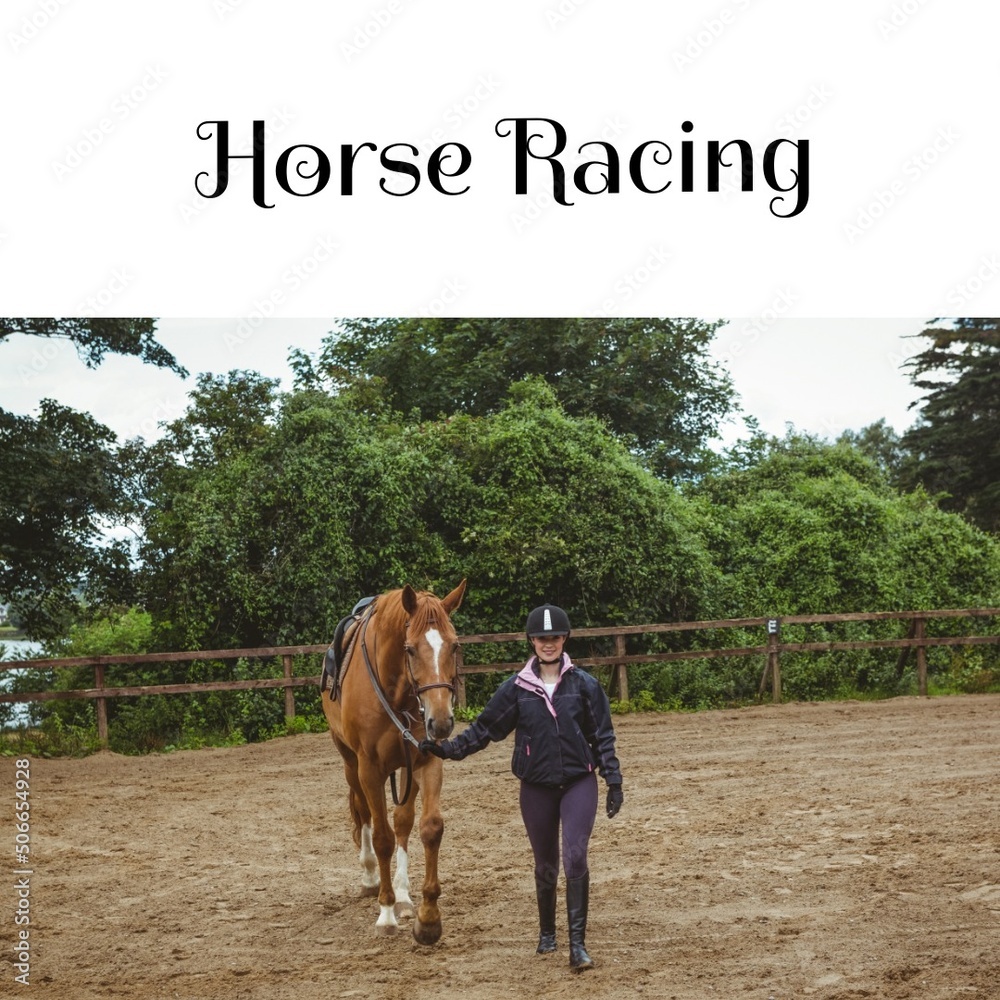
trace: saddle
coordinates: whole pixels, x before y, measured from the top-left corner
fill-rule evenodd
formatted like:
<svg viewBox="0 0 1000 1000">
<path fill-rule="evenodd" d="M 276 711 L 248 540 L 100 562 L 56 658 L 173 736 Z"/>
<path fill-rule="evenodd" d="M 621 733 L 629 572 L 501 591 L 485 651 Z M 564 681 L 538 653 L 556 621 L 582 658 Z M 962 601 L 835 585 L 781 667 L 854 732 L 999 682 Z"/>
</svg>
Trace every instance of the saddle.
<svg viewBox="0 0 1000 1000">
<path fill-rule="evenodd" d="M 325 655 L 320 688 L 321 694 L 329 685 L 331 701 L 339 697 L 343 665 L 348 658 L 357 633 L 357 625 L 360 621 L 364 612 L 375 600 L 374 595 L 360 599 L 355 605 L 350 614 L 341 619 L 336 627 L 333 640 Z"/>
</svg>

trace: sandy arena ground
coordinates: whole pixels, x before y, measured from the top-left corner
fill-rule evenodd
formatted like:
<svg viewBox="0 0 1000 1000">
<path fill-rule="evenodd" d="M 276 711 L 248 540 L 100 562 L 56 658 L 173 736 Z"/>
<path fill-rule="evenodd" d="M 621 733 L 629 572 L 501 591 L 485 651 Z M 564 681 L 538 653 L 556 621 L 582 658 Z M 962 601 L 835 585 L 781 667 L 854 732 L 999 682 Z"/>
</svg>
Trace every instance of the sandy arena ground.
<svg viewBox="0 0 1000 1000">
<path fill-rule="evenodd" d="M 360 896 L 357 854 L 350 838 L 342 770 L 328 735 L 311 734 L 240 748 L 129 758 L 106 753 L 80 760 L 31 761 L 30 987 L 16 985 L 11 959 L 15 908 L 12 808 L 0 826 L 7 865 L 0 902 L 1 996 L 77 998 L 369 998 L 648 997 L 740 1000 L 1000 998 L 1000 695 L 863 703 L 801 704 L 690 714 L 616 717 L 627 799 L 617 820 L 599 816 L 591 848 L 592 899 L 588 946 L 599 967 L 582 975 L 568 971 L 561 886 L 558 954 L 538 958 L 530 853 L 518 813 L 516 781 L 508 771 L 510 742 L 446 767 L 442 861 L 444 936 L 435 948 L 419 947 L 405 930 L 390 940 L 375 937 L 376 902 Z M 14 785 L 14 760 L 4 758 L 0 770 L 9 801 Z M 417 886 L 424 867 L 418 840 L 410 871 Z"/>
</svg>

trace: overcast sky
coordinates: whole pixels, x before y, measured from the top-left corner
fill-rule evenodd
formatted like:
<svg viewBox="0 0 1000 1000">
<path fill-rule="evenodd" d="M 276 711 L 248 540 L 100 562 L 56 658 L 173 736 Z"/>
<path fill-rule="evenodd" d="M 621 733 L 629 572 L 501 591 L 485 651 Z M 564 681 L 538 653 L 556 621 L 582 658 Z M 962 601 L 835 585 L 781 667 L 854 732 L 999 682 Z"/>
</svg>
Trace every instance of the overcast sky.
<svg viewBox="0 0 1000 1000">
<path fill-rule="evenodd" d="M 782 319 L 783 304 L 777 301 L 756 317 L 732 321 L 717 332 L 713 354 L 731 373 L 745 414 L 756 417 L 766 432 L 782 435 L 789 421 L 799 430 L 834 438 L 845 428 L 858 429 L 881 418 L 901 433 L 914 422 L 916 411 L 907 409 L 918 395 L 900 365 L 923 347 L 912 337 L 926 327 L 927 319 Z M 182 415 L 197 373 L 249 369 L 280 379 L 286 388 L 292 383 L 286 355 L 293 346 L 313 353 L 338 321 L 331 319 L 286 319 L 266 321 L 252 328 L 246 320 L 159 320 L 157 337 L 191 373 L 187 381 L 135 359 L 109 355 L 96 371 L 85 368 L 70 343 L 20 335 L 0 343 L 0 407 L 18 413 L 33 413 L 40 399 L 50 397 L 73 408 L 90 412 L 124 439 L 139 435 L 149 439 L 158 435 L 158 423 Z M 729 443 L 745 433 L 741 420 L 727 426 L 723 439 Z"/>
</svg>

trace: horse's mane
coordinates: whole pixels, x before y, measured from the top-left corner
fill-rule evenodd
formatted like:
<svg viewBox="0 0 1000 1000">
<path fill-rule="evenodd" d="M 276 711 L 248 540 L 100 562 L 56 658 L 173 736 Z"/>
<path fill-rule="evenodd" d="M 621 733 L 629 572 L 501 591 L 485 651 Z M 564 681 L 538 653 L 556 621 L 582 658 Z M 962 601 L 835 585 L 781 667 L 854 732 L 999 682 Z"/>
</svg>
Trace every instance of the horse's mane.
<svg viewBox="0 0 1000 1000">
<path fill-rule="evenodd" d="M 449 639 L 456 633 L 439 597 L 428 591 L 416 591 L 417 606 L 412 615 L 408 616 L 402 604 L 402 589 L 387 592 L 378 599 L 378 616 L 382 617 L 386 627 L 403 634 L 408 617 L 411 629 L 416 633 L 425 632 L 431 628 L 437 628 L 445 638 Z"/>
</svg>

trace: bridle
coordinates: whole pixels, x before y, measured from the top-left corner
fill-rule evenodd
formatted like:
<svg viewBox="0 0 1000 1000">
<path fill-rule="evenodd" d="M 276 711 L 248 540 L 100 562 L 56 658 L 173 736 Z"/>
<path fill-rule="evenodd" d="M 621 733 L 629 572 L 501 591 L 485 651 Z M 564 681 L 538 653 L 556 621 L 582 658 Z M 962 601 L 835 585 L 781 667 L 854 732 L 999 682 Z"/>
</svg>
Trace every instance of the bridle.
<svg viewBox="0 0 1000 1000">
<path fill-rule="evenodd" d="M 410 745 L 419 749 L 419 742 L 408 727 L 398 716 L 381 685 L 369 654 L 366 640 L 368 624 L 375 613 L 377 601 L 373 601 L 365 611 L 359 627 L 361 652 L 376 697 L 403 738 L 404 764 L 406 771 L 406 785 L 402 798 L 398 798 L 394 770 L 389 777 L 394 805 L 399 806 L 408 802 L 412 789 L 412 763 Z M 458 673 L 457 662 L 455 676 L 451 682 L 438 682 L 421 686 L 413 673 L 410 652 L 412 648 L 407 636 L 404 640 L 407 671 L 411 684 L 411 692 L 417 701 L 419 714 L 423 716 L 424 710 L 419 698 L 423 692 L 436 688 L 448 688 L 454 697 L 457 691 Z M 410 726 L 417 721 L 409 711 L 402 710 Z M 436 625 L 436 618 L 432 611 L 429 621 Z M 408 631 L 410 622 L 407 618 L 404 628 Z"/>
<path fill-rule="evenodd" d="M 411 657 L 413 648 L 408 641 L 408 634 L 405 642 L 407 672 L 410 678 L 412 691 L 418 702 L 419 712 L 423 715 L 423 707 L 419 702 L 419 696 L 426 691 L 438 688 L 445 688 L 451 691 L 453 698 L 457 695 L 458 671 L 457 662 L 454 679 L 449 682 L 439 682 L 423 685 L 419 685 L 412 669 Z M 428 616 L 428 625 L 435 628 L 438 624 L 436 614 L 432 611 Z M 408 618 L 405 623 L 405 629 L 407 634 L 411 623 Z"/>
</svg>

